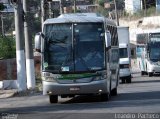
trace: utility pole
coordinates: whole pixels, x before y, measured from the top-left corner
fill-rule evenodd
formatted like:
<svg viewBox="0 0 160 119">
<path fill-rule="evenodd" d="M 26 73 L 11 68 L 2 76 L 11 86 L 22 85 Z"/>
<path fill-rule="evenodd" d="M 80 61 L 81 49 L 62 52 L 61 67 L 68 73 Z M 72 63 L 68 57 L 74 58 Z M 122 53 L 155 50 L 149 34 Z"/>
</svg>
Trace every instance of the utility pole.
<svg viewBox="0 0 160 119">
<path fill-rule="evenodd" d="M 117 26 L 119 26 L 119 19 L 118 15 L 117 10 L 116 0 L 114 0 L 115 9 L 115 13 Z"/>
<path fill-rule="evenodd" d="M 46 0 L 41 0 L 41 24 L 43 24 L 43 23 L 46 19 L 46 9 L 47 5 L 46 4 Z"/>
<path fill-rule="evenodd" d="M 32 39 L 31 32 L 32 34 L 30 27 L 30 23 L 28 11 L 28 6 L 27 8 L 29 0 L 23 0 L 23 8 L 25 17 L 23 18 L 25 18 L 24 21 L 24 26 L 25 42 L 25 46 L 26 62 L 26 66 L 27 82 L 27 88 L 30 89 L 34 89 L 35 87 L 35 72 L 34 63 L 33 50 L 32 43 Z"/>
<path fill-rule="evenodd" d="M 75 14 L 77 10 L 76 7 L 76 0 L 74 0 L 74 12 Z"/>
<path fill-rule="evenodd" d="M 21 91 L 25 91 L 26 89 L 26 75 L 25 60 L 24 45 L 24 37 L 22 17 L 23 16 L 22 5 L 21 0 L 15 0 L 17 1 L 13 1 L 12 3 L 14 6 L 15 19 L 15 23 L 16 39 L 16 54 L 17 70 L 17 85 L 19 93 Z"/>
<path fill-rule="evenodd" d="M 52 4 L 51 3 L 53 2 L 49 1 L 48 3 L 49 7 L 49 18 L 52 18 Z"/>
<path fill-rule="evenodd" d="M 64 8 L 63 7 L 64 1 L 62 0 L 60 0 L 60 14 L 63 14 L 64 12 Z"/>
<path fill-rule="evenodd" d="M 4 19 L 3 14 L 2 12 L 1 14 L 1 22 L 2 26 L 1 24 L 2 28 L 2 36 L 5 36 L 4 23 L 3 17 Z"/>
<path fill-rule="evenodd" d="M 145 8 L 144 12 L 146 13 L 144 13 L 146 17 L 147 13 L 146 2 L 146 0 L 144 0 L 144 10 Z"/>
</svg>

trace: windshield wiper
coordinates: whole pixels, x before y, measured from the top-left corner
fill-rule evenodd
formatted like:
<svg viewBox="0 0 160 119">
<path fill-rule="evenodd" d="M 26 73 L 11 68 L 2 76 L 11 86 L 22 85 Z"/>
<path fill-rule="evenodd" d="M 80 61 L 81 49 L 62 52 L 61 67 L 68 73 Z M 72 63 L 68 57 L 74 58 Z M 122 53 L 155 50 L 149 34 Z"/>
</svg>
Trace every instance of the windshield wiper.
<svg viewBox="0 0 160 119">
<path fill-rule="evenodd" d="M 46 70 L 46 69 L 41 72 L 46 72 L 58 74 L 61 72 L 58 70 Z"/>
<path fill-rule="evenodd" d="M 68 36 L 63 36 L 65 37 L 60 39 L 56 38 L 53 39 L 47 38 L 49 39 L 48 42 L 49 43 L 56 44 L 57 43 L 61 43 L 65 44 L 66 39 L 67 41 Z"/>
<path fill-rule="evenodd" d="M 65 43 L 61 41 L 49 40 L 48 43 L 51 44 L 64 48 L 66 47 L 63 45 L 62 44 L 66 44 Z M 59 43 L 63 43 L 61 44 L 59 44 Z"/>
</svg>

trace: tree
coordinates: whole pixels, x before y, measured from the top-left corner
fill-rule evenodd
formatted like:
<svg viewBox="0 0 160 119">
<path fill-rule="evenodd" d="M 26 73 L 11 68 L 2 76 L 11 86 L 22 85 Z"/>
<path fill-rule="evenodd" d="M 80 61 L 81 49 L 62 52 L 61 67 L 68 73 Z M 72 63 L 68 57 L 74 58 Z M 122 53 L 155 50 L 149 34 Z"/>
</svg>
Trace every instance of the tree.
<svg viewBox="0 0 160 119">
<path fill-rule="evenodd" d="M 31 24 L 30 22 L 31 27 L 30 25 L 30 27 L 32 32 L 32 36 L 34 36 L 36 33 L 41 31 L 41 22 L 40 13 L 41 11 L 40 10 L 41 0 L 26 0 L 30 3 L 28 3 L 29 9 L 29 13 L 28 13 Z M 35 17 L 36 14 L 38 14 L 38 17 Z"/>
<path fill-rule="evenodd" d="M 4 59 L 15 58 L 16 56 L 16 50 L 15 39 L 14 41 L 13 37 L 1 37 L 0 35 L 0 59 Z"/>
<path fill-rule="evenodd" d="M 3 3 L 0 3 L 0 11 L 3 11 L 6 7 Z"/>
<path fill-rule="evenodd" d="M 117 8 L 119 10 L 123 10 L 125 6 L 125 4 L 124 0 L 116 0 Z"/>
<path fill-rule="evenodd" d="M 105 0 L 98 0 L 98 4 L 103 7 L 104 7 Z"/>
</svg>

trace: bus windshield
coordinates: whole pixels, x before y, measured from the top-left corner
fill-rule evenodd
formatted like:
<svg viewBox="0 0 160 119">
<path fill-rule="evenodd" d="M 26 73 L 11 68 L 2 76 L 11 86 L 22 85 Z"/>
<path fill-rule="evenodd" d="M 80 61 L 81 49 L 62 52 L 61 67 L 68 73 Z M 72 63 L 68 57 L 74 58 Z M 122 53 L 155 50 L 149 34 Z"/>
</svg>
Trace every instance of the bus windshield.
<svg viewBox="0 0 160 119">
<path fill-rule="evenodd" d="M 160 61 L 160 42 L 155 42 L 151 43 L 149 47 L 150 53 L 150 60 L 154 62 Z"/>
<path fill-rule="evenodd" d="M 44 53 L 43 66 L 43 70 L 48 70 L 54 72 L 74 72 L 72 73 L 79 72 L 87 72 L 101 70 L 105 68 L 105 61 L 104 34 L 103 36 L 104 32 L 103 24 L 101 23 L 79 23 L 74 24 L 49 24 L 45 26 L 45 37 L 44 44 L 45 42 Z"/>
<path fill-rule="evenodd" d="M 150 40 L 148 46 L 149 44 L 149 51 L 150 55 L 149 53 L 150 59 L 151 61 L 156 62 L 160 60 L 160 33 L 150 33 L 149 36 Z"/>
<path fill-rule="evenodd" d="M 127 58 L 128 57 L 127 48 L 120 48 L 119 51 L 119 58 Z"/>
</svg>

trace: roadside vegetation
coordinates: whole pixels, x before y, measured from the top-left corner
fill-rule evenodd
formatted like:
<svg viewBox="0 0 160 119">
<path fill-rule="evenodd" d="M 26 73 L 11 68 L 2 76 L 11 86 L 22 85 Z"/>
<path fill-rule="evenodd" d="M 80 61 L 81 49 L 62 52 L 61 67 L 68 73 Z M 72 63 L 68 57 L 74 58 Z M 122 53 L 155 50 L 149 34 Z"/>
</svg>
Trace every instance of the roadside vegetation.
<svg viewBox="0 0 160 119">
<path fill-rule="evenodd" d="M 135 20 L 142 19 L 144 17 L 159 16 L 160 15 L 160 11 L 157 11 L 155 7 L 152 7 L 146 10 L 147 11 L 143 10 L 140 10 L 133 14 L 126 13 L 125 10 L 123 13 L 119 13 L 119 17 L 122 19 L 129 20 Z"/>
<path fill-rule="evenodd" d="M 16 56 L 16 46 L 15 39 L 14 38 L 10 36 L 8 37 L 4 37 L 0 36 L 0 59 L 6 59 L 15 58 Z"/>
</svg>

